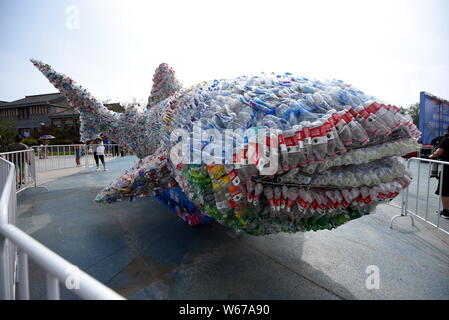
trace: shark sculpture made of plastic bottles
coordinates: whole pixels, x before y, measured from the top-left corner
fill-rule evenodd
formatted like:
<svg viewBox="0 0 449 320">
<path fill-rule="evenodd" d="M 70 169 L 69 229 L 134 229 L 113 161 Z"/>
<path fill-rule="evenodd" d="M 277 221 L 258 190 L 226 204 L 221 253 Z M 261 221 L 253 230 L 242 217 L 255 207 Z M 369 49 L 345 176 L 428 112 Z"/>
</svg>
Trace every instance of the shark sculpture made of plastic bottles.
<svg viewBox="0 0 449 320">
<path fill-rule="evenodd" d="M 415 150 L 419 132 L 409 117 L 402 115 L 397 107 L 384 103 L 340 80 L 320 81 L 288 74 L 278 75 L 241 76 L 233 79 L 206 81 L 184 89 L 170 66 L 164 63 L 156 69 L 153 79 L 153 86 L 146 108 L 131 106 L 122 113 L 111 111 L 69 77 L 55 71 L 48 64 L 32 59 L 30 60 L 66 98 L 70 105 L 80 111 L 81 126 L 80 131 L 82 141 L 95 138 L 101 133 L 131 150 L 142 160 L 108 186 L 95 198 L 99 202 L 111 202 L 126 198 L 151 195 L 154 189 L 179 185 L 186 195 L 204 212 L 225 225 L 254 234 L 264 234 L 283 231 L 295 232 L 304 229 L 306 219 L 323 216 L 319 229 L 341 224 L 360 215 L 348 218 L 348 212 L 354 212 L 370 204 L 394 197 L 411 182 L 411 176 L 395 158 Z M 244 129 L 261 127 L 278 130 L 274 142 L 278 143 L 280 168 L 271 178 L 268 186 L 253 180 L 258 174 L 257 170 L 249 174 L 236 165 L 221 166 L 222 171 L 202 164 L 211 188 L 202 188 L 200 193 L 186 175 L 185 167 L 170 162 L 171 131 L 180 128 L 193 133 L 195 124 L 202 129 Z M 229 190 L 217 193 L 215 187 L 224 183 L 213 184 L 218 172 L 233 176 Z M 362 185 L 353 174 L 360 164 L 373 179 L 364 178 Z M 326 172 L 340 169 L 334 176 L 340 178 L 344 176 L 347 180 L 329 179 Z M 397 174 L 393 180 L 376 176 L 393 171 Z M 336 180 L 339 184 L 330 190 L 323 190 Z M 376 172 L 371 170 L 370 163 L 375 163 Z M 284 217 L 279 213 L 283 201 Z M 255 197 L 265 199 L 256 203 Z M 291 210 L 284 211 L 289 205 Z M 222 214 L 229 211 L 234 214 Z"/>
</svg>

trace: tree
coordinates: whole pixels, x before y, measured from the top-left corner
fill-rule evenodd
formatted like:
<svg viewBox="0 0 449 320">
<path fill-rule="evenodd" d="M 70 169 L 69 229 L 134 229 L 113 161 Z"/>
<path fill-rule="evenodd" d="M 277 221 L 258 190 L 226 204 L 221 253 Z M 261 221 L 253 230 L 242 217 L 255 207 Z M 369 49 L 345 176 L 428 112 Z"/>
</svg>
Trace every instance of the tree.
<svg viewBox="0 0 449 320">
<path fill-rule="evenodd" d="M 418 127 L 419 125 L 419 113 L 420 107 L 419 103 L 415 103 L 413 104 L 412 104 L 407 107 L 400 107 L 401 113 L 410 115 L 412 119 L 414 124 Z"/>
<path fill-rule="evenodd" d="M 0 151 L 6 151 L 6 147 L 11 143 L 15 140 L 14 139 L 16 132 L 14 121 L 12 118 L 3 118 L 1 119 L 0 120 Z"/>
</svg>

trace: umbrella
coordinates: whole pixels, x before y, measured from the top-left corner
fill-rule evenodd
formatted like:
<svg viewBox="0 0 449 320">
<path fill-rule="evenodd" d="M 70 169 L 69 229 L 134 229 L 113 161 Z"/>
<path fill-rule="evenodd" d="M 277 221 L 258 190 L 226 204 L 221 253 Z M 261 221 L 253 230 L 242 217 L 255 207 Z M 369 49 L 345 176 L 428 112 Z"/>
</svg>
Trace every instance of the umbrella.
<svg viewBox="0 0 449 320">
<path fill-rule="evenodd" d="M 41 140 L 46 140 L 55 139 L 55 137 L 51 135 L 44 135 L 39 138 Z"/>
</svg>

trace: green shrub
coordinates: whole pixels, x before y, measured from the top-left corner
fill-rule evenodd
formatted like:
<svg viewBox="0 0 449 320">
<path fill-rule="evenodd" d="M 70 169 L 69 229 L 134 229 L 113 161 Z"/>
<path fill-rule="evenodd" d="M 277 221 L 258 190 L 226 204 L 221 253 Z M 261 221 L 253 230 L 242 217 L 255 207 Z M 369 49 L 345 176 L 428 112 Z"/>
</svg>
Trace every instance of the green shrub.
<svg viewBox="0 0 449 320">
<path fill-rule="evenodd" d="M 37 141 L 37 139 L 31 138 L 25 138 L 21 141 L 25 144 L 29 146 L 34 146 L 38 144 Z"/>
</svg>

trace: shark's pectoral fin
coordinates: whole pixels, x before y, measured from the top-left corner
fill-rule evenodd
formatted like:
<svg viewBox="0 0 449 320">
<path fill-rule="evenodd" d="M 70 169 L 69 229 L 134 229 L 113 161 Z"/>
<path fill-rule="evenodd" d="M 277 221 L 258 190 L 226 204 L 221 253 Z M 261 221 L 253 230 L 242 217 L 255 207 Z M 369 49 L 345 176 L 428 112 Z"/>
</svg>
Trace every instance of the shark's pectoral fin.
<svg viewBox="0 0 449 320">
<path fill-rule="evenodd" d="M 148 99 L 148 108 L 156 104 L 172 95 L 177 91 L 179 91 L 182 87 L 181 83 L 176 77 L 175 72 L 168 64 L 162 63 L 157 67 L 153 76 L 153 84 L 151 94 Z"/>
</svg>

